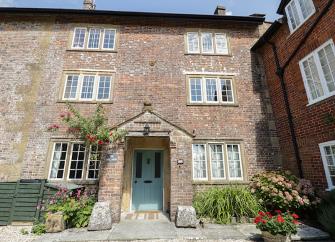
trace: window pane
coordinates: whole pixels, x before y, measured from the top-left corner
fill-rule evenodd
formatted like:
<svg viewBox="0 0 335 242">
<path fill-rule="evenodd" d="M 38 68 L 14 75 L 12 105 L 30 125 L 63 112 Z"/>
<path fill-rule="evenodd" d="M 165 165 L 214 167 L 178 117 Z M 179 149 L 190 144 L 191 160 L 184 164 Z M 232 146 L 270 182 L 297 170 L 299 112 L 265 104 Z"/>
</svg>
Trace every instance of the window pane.
<svg viewBox="0 0 335 242">
<path fill-rule="evenodd" d="M 222 97 L 222 101 L 224 102 L 234 102 L 232 86 L 231 80 L 220 79 L 221 85 Z"/>
<path fill-rule="evenodd" d="M 218 96 L 217 87 L 217 83 L 216 79 L 206 79 L 206 91 L 207 101 L 210 102 L 216 102 L 218 101 L 217 94 Z"/>
<path fill-rule="evenodd" d="M 72 47 L 75 48 L 84 48 L 85 37 L 86 33 L 86 29 L 84 28 L 76 28 L 74 32 L 74 36 L 73 43 Z"/>
<path fill-rule="evenodd" d="M 217 34 L 215 35 L 216 45 L 216 52 L 219 54 L 228 54 L 228 48 L 227 39 L 225 34 Z"/>
<path fill-rule="evenodd" d="M 50 179 L 62 179 L 64 176 L 64 169 L 66 157 L 67 149 L 67 143 L 55 143 L 54 146 L 54 151 L 51 166 Z"/>
<path fill-rule="evenodd" d="M 103 48 L 106 49 L 114 49 L 115 41 L 115 36 L 116 30 L 112 30 L 106 29 L 104 31 L 104 39 Z"/>
<path fill-rule="evenodd" d="M 205 145 L 201 144 L 194 144 L 193 147 L 193 177 L 196 179 L 200 179 L 207 178 L 206 157 L 205 149 Z"/>
<path fill-rule="evenodd" d="M 229 177 L 233 179 L 238 179 L 242 178 L 242 171 L 240 155 L 239 150 L 239 145 L 227 145 L 228 159 L 229 173 Z"/>
<path fill-rule="evenodd" d="M 318 54 L 323 72 L 325 78 L 327 83 L 327 85 L 329 92 L 331 92 L 335 91 L 335 55 L 333 49 L 330 44 L 318 52 Z"/>
<path fill-rule="evenodd" d="M 99 82 L 98 93 L 97 99 L 102 99 L 106 100 L 110 98 L 111 79 L 111 76 L 100 76 Z"/>
<path fill-rule="evenodd" d="M 94 84 L 95 76 L 84 76 L 83 80 L 81 96 L 81 99 L 91 99 L 93 98 L 93 94 Z"/>
<path fill-rule="evenodd" d="M 190 83 L 191 97 L 191 101 L 194 102 L 202 102 L 202 84 L 201 86 L 202 79 L 200 78 L 192 78 L 191 80 L 190 78 Z"/>
<path fill-rule="evenodd" d="M 78 75 L 70 75 L 66 77 L 68 78 L 67 79 L 65 88 L 64 97 L 66 99 L 75 99 L 76 97 L 77 90 L 79 77 Z"/>
<path fill-rule="evenodd" d="M 73 144 L 72 147 L 72 152 L 70 164 L 69 174 L 69 178 L 72 179 L 81 179 L 82 177 L 83 169 L 83 165 L 85 157 L 85 148 L 84 144 Z"/>
<path fill-rule="evenodd" d="M 311 15 L 314 10 L 313 4 L 312 0 L 298 0 L 301 10 L 304 20 L 305 19 L 310 15 Z"/>
<path fill-rule="evenodd" d="M 219 178 L 223 178 L 225 177 L 224 170 L 224 165 L 223 150 L 222 145 L 213 145 L 215 144 L 211 145 L 210 146 L 211 159 L 212 177 L 217 179 Z"/>
<path fill-rule="evenodd" d="M 101 146 L 93 145 L 92 145 L 90 149 L 90 158 L 88 164 L 88 178 L 91 179 L 98 179 L 99 172 L 101 160 Z"/>
<path fill-rule="evenodd" d="M 188 51 L 190 53 L 198 53 L 200 52 L 199 43 L 199 36 L 197 32 L 191 32 L 193 33 L 188 33 L 187 35 Z"/>
<path fill-rule="evenodd" d="M 136 156 L 136 168 L 135 166 L 136 172 L 136 178 L 142 178 L 142 153 L 140 152 L 138 152 Z"/>
<path fill-rule="evenodd" d="M 88 48 L 93 48 L 95 49 L 99 48 L 100 34 L 101 30 L 99 29 L 94 29 L 94 28 L 89 30 L 89 35 Z"/>
<path fill-rule="evenodd" d="M 329 146 L 325 146 L 324 148 L 326 157 L 327 167 L 329 171 L 330 179 L 332 183 L 332 184 L 330 185 L 335 186 L 335 145 L 331 145 Z"/>
<path fill-rule="evenodd" d="M 300 24 L 301 21 L 300 21 L 298 13 L 296 6 L 295 1 L 290 1 L 292 2 L 288 5 L 287 10 L 288 19 L 290 22 L 293 30 L 297 28 Z"/>
<path fill-rule="evenodd" d="M 155 178 L 160 178 L 161 176 L 161 154 L 160 152 L 156 152 L 155 155 Z"/>
<path fill-rule="evenodd" d="M 303 68 L 305 73 L 306 79 L 309 89 L 309 90 L 312 100 L 314 100 L 324 95 L 324 92 L 321 83 L 320 79 L 315 62 L 314 57 L 312 56 L 303 62 Z"/>
<path fill-rule="evenodd" d="M 213 37 L 212 33 L 203 33 L 201 34 L 202 38 L 202 49 L 203 53 L 212 53 L 214 52 L 213 45 Z"/>
</svg>

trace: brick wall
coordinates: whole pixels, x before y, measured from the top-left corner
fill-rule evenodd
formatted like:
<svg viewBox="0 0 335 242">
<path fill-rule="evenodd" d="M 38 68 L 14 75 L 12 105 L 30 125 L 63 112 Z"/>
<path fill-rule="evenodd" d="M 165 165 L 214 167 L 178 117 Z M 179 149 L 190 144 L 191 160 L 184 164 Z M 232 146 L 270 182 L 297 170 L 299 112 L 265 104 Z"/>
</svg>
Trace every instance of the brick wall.
<svg viewBox="0 0 335 242">
<path fill-rule="evenodd" d="M 197 139 L 227 139 L 242 140 L 249 177 L 261 170 L 280 168 L 280 157 L 276 131 L 268 93 L 261 62 L 256 55 L 250 53 L 250 48 L 261 34 L 257 26 L 238 23 L 196 20 L 159 19 L 107 16 L 103 18 L 90 16 L 84 18 L 64 15 L 49 17 L 31 17 L 1 15 L 0 20 L 1 24 L 0 41 L 4 55 L 0 55 L 1 61 L 0 70 L 2 74 L 1 79 L 2 102 L 6 104 L 2 109 L 0 120 L 1 133 L 4 138 L 0 141 L 1 156 L 0 167 L 18 165 L 12 169 L 1 169 L 2 176 L 16 170 L 15 178 L 46 178 L 47 156 L 47 149 L 50 139 L 55 135 L 45 131 L 50 124 L 59 123 L 59 113 L 66 107 L 64 102 L 59 102 L 58 98 L 64 69 L 99 69 L 115 71 L 113 103 L 104 105 L 111 126 L 124 121 L 141 112 L 145 101 L 151 101 L 154 111 L 174 124 L 184 128 L 190 133 L 194 131 Z M 237 91 L 238 106 L 187 106 L 187 95 L 186 78 L 184 71 L 203 72 L 223 72 L 236 73 L 234 80 Z M 75 26 L 93 25 L 108 24 L 118 26 L 119 41 L 116 53 L 77 51 L 68 50 L 69 39 Z M 184 38 L 187 28 L 221 29 L 229 35 L 232 56 L 206 56 L 185 54 Z M 171 167 L 171 187 L 177 190 L 186 187 L 184 196 L 177 194 L 171 194 L 173 211 L 179 203 L 190 204 L 192 199 L 190 154 L 192 140 L 175 136 L 183 142 L 176 143 L 176 148 L 171 149 L 171 160 L 179 156 L 190 162 L 182 171 L 177 167 L 175 161 Z M 95 109 L 95 104 L 75 104 L 82 112 L 88 114 Z M 100 191 L 101 197 L 113 195 Z"/>
<path fill-rule="evenodd" d="M 303 164 L 303 169 L 307 179 L 311 179 L 316 186 L 323 189 L 327 187 L 326 180 L 318 144 L 335 139 L 335 124 L 325 122 L 325 115 L 330 114 L 335 115 L 335 96 L 309 106 L 303 81 L 298 62 L 314 50 L 330 39 L 335 40 L 335 4 L 333 4 L 330 11 L 321 20 L 317 26 L 309 36 L 305 43 L 292 60 L 285 71 L 285 80 L 288 92 L 288 97 L 292 113 L 299 148 Z M 263 58 L 267 81 L 269 88 L 273 110 L 276 120 L 276 124 L 282 152 L 283 156 L 284 168 L 291 169 L 297 173 L 297 167 L 290 135 L 285 107 L 279 79 L 275 72 L 276 70 L 272 49 L 269 45 L 265 45 L 260 52 Z M 283 65 L 297 46 L 308 29 L 316 19 L 328 1 L 313 1 L 316 6 L 316 13 L 299 28 L 294 33 L 290 34 L 287 23 L 284 23 L 273 37 L 272 40 L 277 46 L 281 65 Z"/>
</svg>

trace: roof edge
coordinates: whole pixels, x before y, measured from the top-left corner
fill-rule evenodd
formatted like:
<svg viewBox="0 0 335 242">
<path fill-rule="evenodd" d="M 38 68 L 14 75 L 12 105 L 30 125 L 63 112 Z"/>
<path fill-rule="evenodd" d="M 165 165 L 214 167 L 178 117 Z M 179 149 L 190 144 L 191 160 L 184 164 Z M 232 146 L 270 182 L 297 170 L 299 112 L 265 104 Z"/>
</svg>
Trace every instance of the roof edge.
<svg viewBox="0 0 335 242">
<path fill-rule="evenodd" d="M 186 19 L 184 18 L 195 19 L 219 20 L 230 21 L 243 22 L 248 23 L 261 24 L 265 21 L 265 17 L 246 16 L 216 15 L 194 14 L 173 13 L 143 12 L 122 11 L 100 10 L 71 9 L 39 8 L 27 8 L 5 7 L 0 7 L 0 13 L 10 13 L 27 14 L 31 13 L 38 14 L 66 14 L 89 15 L 93 15 L 97 16 L 102 15 L 127 16 L 137 17 L 140 16 L 144 17 L 171 18 L 179 18 Z"/>
<path fill-rule="evenodd" d="M 284 10 L 286 6 L 289 2 L 291 0 L 281 0 L 281 1 L 277 10 L 277 13 L 281 15 L 285 14 L 284 13 Z"/>
<path fill-rule="evenodd" d="M 277 31 L 282 25 L 282 19 L 278 19 L 280 20 L 276 20 L 264 33 L 254 45 L 252 46 L 251 51 L 255 51 L 261 47 L 270 40 L 270 39 Z"/>
</svg>

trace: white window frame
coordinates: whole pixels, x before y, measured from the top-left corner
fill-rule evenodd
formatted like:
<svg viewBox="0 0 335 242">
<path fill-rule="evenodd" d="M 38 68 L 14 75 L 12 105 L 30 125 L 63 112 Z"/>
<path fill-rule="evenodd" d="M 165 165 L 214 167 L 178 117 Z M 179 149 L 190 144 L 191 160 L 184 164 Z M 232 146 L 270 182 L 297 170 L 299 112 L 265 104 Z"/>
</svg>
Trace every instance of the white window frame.
<svg viewBox="0 0 335 242">
<path fill-rule="evenodd" d="M 97 50 L 101 49 L 101 39 L 102 33 L 104 30 L 103 28 L 93 27 L 91 28 L 89 28 L 87 32 L 87 44 L 86 48 L 89 50 Z M 98 47 L 94 48 L 93 47 L 89 47 L 91 32 L 92 29 L 99 30 L 99 36 Z"/>
<path fill-rule="evenodd" d="M 211 142 L 209 143 L 208 144 L 209 148 L 210 168 L 211 176 L 211 180 L 216 181 L 220 181 L 227 180 L 226 169 L 227 171 L 226 167 L 227 161 L 225 159 L 225 143 L 222 142 L 218 143 Z M 211 152 L 210 145 L 221 145 L 222 149 L 223 162 L 224 172 L 224 177 L 219 178 L 215 178 L 213 175 L 212 166 L 212 157 Z"/>
<path fill-rule="evenodd" d="M 68 158 L 68 152 L 70 147 L 69 146 L 69 142 L 58 141 L 60 142 L 55 141 L 54 143 L 53 141 L 53 146 L 50 161 L 50 165 L 48 175 L 48 180 L 53 181 L 61 181 L 65 179 L 66 175 L 66 171 L 67 163 L 66 165 Z M 55 147 L 57 143 L 60 143 L 62 145 L 64 143 L 68 144 L 67 145 L 66 155 L 64 165 L 64 170 L 63 177 L 61 178 L 51 178 L 51 173 L 53 162 L 53 158 L 55 150 Z"/>
<path fill-rule="evenodd" d="M 208 165 L 207 148 L 207 144 L 205 143 L 196 143 L 192 144 L 192 176 L 194 181 L 207 181 L 208 179 L 208 167 L 207 163 Z M 206 177 L 202 178 L 196 178 L 195 176 L 194 167 L 195 169 L 194 160 L 194 145 L 203 145 L 205 149 L 204 150 L 205 157 L 206 173 Z"/>
<path fill-rule="evenodd" d="M 67 100 L 71 101 L 79 99 L 78 98 L 78 89 L 81 88 L 81 79 L 80 81 L 81 77 L 80 74 L 76 73 L 69 73 L 65 75 L 65 81 L 63 93 L 62 98 L 63 100 Z M 68 77 L 71 76 L 78 76 L 78 80 L 76 92 L 75 98 L 65 98 L 65 94 L 67 85 Z"/>
<path fill-rule="evenodd" d="M 224 105 L 233 104 L 235 103 L 235 93 L 233 81 L 233 78 L 226 77 L 220 76 L 207 75 L 203 76 L 193 76 L 191 75 L 187 77 L 188 79 L 189 97 L 188 99 L 190 104 L 212 104 L 216 105 L 220 104 Z M 200 79 L 201 81 L 202 92 L 201 93 L 202 97 L 202 101 L 193 101 L 192 98 L 191 79 Z M 207 94 L 207 89 L 206 80 L 209 79 L 214 79 L 216 80 L 217 94 L 217 101 L 208 101 Z M 232 101 L 223 101 L 222 90 L 221 84 L 221 80 L 230 80 L 231 83 Z"/>
<path fill-rule="evenodd" d="M 71 46 L 72 49 L 85 49 L 86 43 L 87 28 L 83 27 L 75 27 L 73 31 L 73 36 Z M 83 47 L 74 47 L 75 34 L 77 29 L 81 29 L 85 30 L 85 34 L 84 39 Z"/>
<path fill-rule="evenodd" d="M 113 77 L 112 75 L 108 75 L 100 74 L 101 75 L 97 75 L 96 79 L 97 77 L 98 80 L 96 84 L 97 85 L 95 89 L 96 93 L 95 96 L 95 100 L 98 101 L 109 101 L 111 98 L 112 83 Z M 109 98 L 100 98 L 100 99 L 98 98 L 99 92 L 100 78 L 103 77 L 110 77 L 109 94 Z"/>
<path fill-rule="evenodd" d="M 206 54 L 214 54 L 215 52 L 214 41 L 215 43 L 214 37 L 215 39 L 215 34 L 211 33 L 213 32 L 208 32 L 204 31 L 206 32 L 201 32 L 200 35 L 201 49 L 201 53 Z M 205 53 L 203 43 L 203 36 L 206 34 L 210 34 L 211 36 L 211 41 L 212 49 L 210 51 L 206 51 Z"/>
<path fill-rule="evenodd" d="M 335 140 L 331 141 L 319 144 L 320 151 L 323 164 L 325 173 L 328 186 L 328 189 L 326 190 L 331 190 L 335 189 L 335 184 L 333 184 L 328 167 L 327 160 L 326 161 L 326 156 L 324 148 L 328 146 L 334 146 L 335 144 Z"/>
<path fill-rule="evenodd" d="M 305 18 L 303 17 L 302 10 L 300 4 L 298 0 L 292 0 L 286 5 L 285 10 L 285 12 L 287 17 L 287 21 L 289 26 L 290 32 L 291 34 L 301 27 L 316 11 L 315 6 L 313 0 L 309 0 L 307 1 L 311 1 L 313 7 L 313 11 Z M 288 10 L 287 10 L 290 5 L 291 7 L 292 2 L 294 2 L 296 6 L 299 20 L 300 20 L 300 24 L 296 26 L 296 27 L 294 30 L 292 24 L 289 18 Z M 308 0 L 304 0 L 306 1 Z"/>
<path fill-rule="evenodd" d="M 85 146 L 84 158 L 83 162 L 82 177 L 78 179 L 79 178 L 70 178 L 70 171 L 72 155 L 73 150 L 73 146 L 74 144 L 85 145 L 85 143 L 81 141 L 79 142 L 69 142 L 70 146 L 71 146 L 70 151 L 68 162 L 67 176 L 67 180 L 70 181 L 79 181 L 84 180 L 85 176 L 84 171 L 85 173 L 85 164 L 87 153 L 87 147 Z"/>
<path fill-rule="evenodd" d="M 93 74 L 83 73 L 81 76 L 80 86 L 80 90 L 78 94 L 79 96 L 79 100 L 82 101 L 92 101 L 97 100 L 96 97 L 96 82 L 97 84 L 96 80 L 98 76 L 97 74 Z M 94 80 L 92 94 L 92 98 L 83 98 L 81 97 L 83 85 L 84 83 L 84 77 L 86 76 L 94 76 Z"/>
<path fill-rule="evenodd" d="M 117 30 L 112 28 L 107 28 L 103 29 L 103 35 L 102 33 L 103 38 L 102 36 L 101 49 L 104 50 L 110 50 L 114 51 L 116 47 L 114 46 L 116 46 L 116 42 Z M 106 30 L 110 31 L 114 31 L 114 39 L 113 48 L 104 48 L 105 38 L 105 34 Z"/>
<path fill-rule="evenodd" d="M 92 145 L 90 145 L 89 148 L 89 152 L 87 161 L 86 172 L 86 179 L 89 180 L 99 180 L 100 175 L 101 161 L 101 155 L 100 153 L 100 158 L 99 163 L 100 161 L 99 167 L 99 171 L 98 178 L 91 178 L 87 177 L 89 176 L 89 165 L 91 157 L 92 151 Z M 97 161 L 96 159 L 95 161 Z M 98 153 L 98 150 L 97 151 Z"/>
<path fill-rule="evenodd" d="M 186 33 L 186 39 L 187 53 L 190 54 L 195 54 L 214 55 L 220 55 L 225 56 L 230 54 L 230 47 L 228 37 L 226 33 L 222 32 L 218 32 L 207 30 L 209 31 L 203 30 L 205 31 L 190 31 Z M 227 45 L 227 52 L 225 53 L 218 52 L 217 49 L 216 37 L 217 35 L 221 35 L 225 36 L 226 41 Z M 206 33 L 211 34 L 212 36 L 212 51 L 210 52 L 204 52 L 203 49 L 203 45 L 202 36 Z M 198 38 L 198 51 L 190 51 L 189 41 L 188 40 L 189 34 L 197 34 Z"/>
<path fill-rule="evenodd" d="M 242 159 L 241 148 L 240 144 L 232 143 L 226 143 L 225 146 L 227 157 L 227 170 L 229 181 L 242 181 L 244 180 L 243 163 Z M 228 145 L 237 145 L 238 147 L 240 161 L 241 173 L 241 178 L 234 178 L 230 177 L 229 159 L 228 156 Z"/>
<path fill-rule="evenodd" d="M 299 65 L 300 69 L 303 79 L 304 84 L 308 99 L 308 105 L 312 105 L 313 104 L 321 101 L 335 95 L 335 91 L 331 92 L 329 92 L 326 79 L 325 79 L 323 70 L 322 69 L 320 61 L 318 54 L 319 51 L 324 48 L 328 45 L 330 44 L 335 55 L 335 50 L 334 43 L 332 39 L 330 39 L 305 57 L 301 60 L 300 59 Z M 313 58 L 317 67 L 317 70 L 320 78 L 322 89 L 323 87 L 324 95 L 319 97 L 319 98 L 313 100 L 313 99 L 311 95 L 311 91 L 308 84 L 307 78 L 304 71 L 303 62 L 304 62 L 310 58 L 310 57 L 314 57 Z"/>
</svg>

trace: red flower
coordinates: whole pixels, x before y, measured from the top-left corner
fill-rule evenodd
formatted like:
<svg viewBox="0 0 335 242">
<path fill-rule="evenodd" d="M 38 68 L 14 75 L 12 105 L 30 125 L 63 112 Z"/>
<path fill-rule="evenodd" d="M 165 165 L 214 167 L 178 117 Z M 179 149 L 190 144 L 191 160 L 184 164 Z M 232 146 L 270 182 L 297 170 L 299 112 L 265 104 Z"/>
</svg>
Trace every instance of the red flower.
<svg viewBox="0 0 335 242">
<path fill-rule="evenodd" d="M 293 220 L 293 223 L 297 225 L 298 224 L 300 223 L 296 220 Z"/>
<path fill-rule="evenodd" d="M 272 218 L 272 216 L 270 212 L 266 212 L 266 215 L 271 218 Z"/>
<path fill-rule="evenodd" d="M 284 223 L 285 222 L 284 218 L 280 215 L 278 215 L 277 220 L 279 223 Z"/>
<path fill-rule="evenodd" d="M 257 213 L 261 216 L 265 216 L 265 213 L 261 211 L 260 211 Z"/>
<path fill-rule="evenodd" d="M 258 216 L 254 219 L 254 223 L 258 224 L 259 223 L 263 220 L 262 219 L 260 216 Z"/>
<path fill-rule="evenodd" d="M 276 210 L 274 211 L 278 214 L 281 214 L 282 213 L 281 210 Z"/>
<path fill-rule="evenodd" d="M 294 213 L 293 215 L 292 213 L 292 217 L 295 219 L 299 219 L 299 216 L 298 215 Z"/>
<path fill-rule="evenodd" d="M 109 135 L 112 136 L 113 135 L 113 131 L 111 131 Z"/>
<path fill-rule="evenodd" d="M 261 221 L 264 225 L 267 221 L 262 219 Z"/>
<path fill-rule="evenodd" d="M 99 145 L 103 145 L 105 143 L 101 140 L 99 140 L 98 143 Z"/>
</svg>

